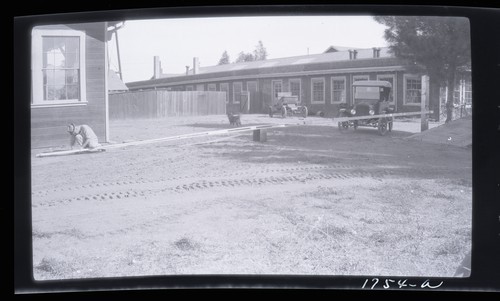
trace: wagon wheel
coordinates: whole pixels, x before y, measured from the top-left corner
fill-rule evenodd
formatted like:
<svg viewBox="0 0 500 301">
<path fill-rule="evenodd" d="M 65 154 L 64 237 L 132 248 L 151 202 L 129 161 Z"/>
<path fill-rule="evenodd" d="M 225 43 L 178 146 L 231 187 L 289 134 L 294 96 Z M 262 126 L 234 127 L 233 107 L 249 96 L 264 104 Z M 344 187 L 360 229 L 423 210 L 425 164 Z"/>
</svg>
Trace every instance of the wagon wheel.
<svg viewBox="0 0 500 301">
<path fill-rule="evenodd" d="M 381 118 L 378 123 L 378 130 L 380 134 L 381 135 L 383 136 L 387 134 L 388 130 L 388 123 L 386 119 L 387 118 Z"/>
<path fill-rule="evenodd" d="M 270 106 L 269 108 L 269 111 L 268 112 L 270 117 L 272 118 L 273 116 L 273 110 Z"/>
<path fill-rule="evenodd" d="M 286 106 L 283 106 L 281 110 L 281 114 L 283 118 L 286 118 L 287 112 Z"/>
<path fill-rule="evenodd" d="M 302 107 L 302 115 L 305 119 L 306 118 L 308 114 L 308 110 L 306 106 Z"/>
<path fill-rule="evenodd" d="M 339 131 L 343 133 L 344 132 L 349 128 L 349 122 L 347 121 L 343 121 L 345 122 L 338 122 L 338 127 Z M 339 116 L 340 118 L 344 117 L 348 117 L 344 114 L 340 114 Z"/>
</svg>

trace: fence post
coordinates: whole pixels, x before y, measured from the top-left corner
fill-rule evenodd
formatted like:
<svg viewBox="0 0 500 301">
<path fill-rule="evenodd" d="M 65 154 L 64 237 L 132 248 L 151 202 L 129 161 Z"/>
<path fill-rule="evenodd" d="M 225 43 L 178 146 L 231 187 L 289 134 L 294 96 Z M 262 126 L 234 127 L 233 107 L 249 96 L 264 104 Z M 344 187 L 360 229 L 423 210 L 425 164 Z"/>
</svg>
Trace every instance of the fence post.
<svg viewBox="0 0 500 301">
<path fill-rule="evenodd" d="M 268 141 L 267 140 L 267 131 L 264 129 L 258 129 L 253 131 L 253 141 L 262 142 Z"/>
<path fill-rule="evenodd" d="M 428 130 L 429 126 L 427 113 L 426 112 L 429 108 L 429 76 L 425 75 L 423 75 L 421 81 L 421 132 Z"/>
</svg>

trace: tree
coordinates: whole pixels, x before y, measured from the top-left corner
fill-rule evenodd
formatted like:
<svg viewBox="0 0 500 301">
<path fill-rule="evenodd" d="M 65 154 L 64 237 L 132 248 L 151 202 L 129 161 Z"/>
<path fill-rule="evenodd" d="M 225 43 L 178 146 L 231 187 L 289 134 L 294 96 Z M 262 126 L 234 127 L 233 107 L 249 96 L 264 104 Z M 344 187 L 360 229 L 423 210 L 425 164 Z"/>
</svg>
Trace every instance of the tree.
<svg viewBox="0 0 500 301">
<path fill-rule="evenodd" d="M 254 60 L 266 60 L 268 55 L 266 48 L 264 46 L 262 41 L 260 40 L 259 40 L 254 51 Z"/>
<path fill-rule="evenodd" d="M 242 52 L 239 53 L 237 58 L 235 62 L 237 63 L 242 62 L 246 62 L 253 61 L 255 60 L 254 56 L 250 53 L 246 53 L 242 51 Z"/>
<path fill-rule="evenodd" d="M 224 51 L 218 63 L 218 65 L 220 65 L 229 64 L 230 62 L 230 58 L 227 52 L 228 51 Z"/>
<path fill-rule="evenodd" d="M 374 17 L 375 21 L 388 27 L 385 31 L 384 37 L 389 44 L 390 49 L 397 57 L 405 59 L 412 63 L 414 71 L 417 70 L 425 72 L 438 84 L 445 84 L 449 91 L 446 103 L 447 111 L 447 115 L 446 122 L 451 121 L 453 112 L 453 93 L 455 85 L 455 80 L 457 72 L 470 66 L 470 53 L 471 49 L 470 40 L 470 32 L 468 20 L 464 18 L 454 17 L 435 17 L 382 16 L 378 17 Z"/>
</svg>

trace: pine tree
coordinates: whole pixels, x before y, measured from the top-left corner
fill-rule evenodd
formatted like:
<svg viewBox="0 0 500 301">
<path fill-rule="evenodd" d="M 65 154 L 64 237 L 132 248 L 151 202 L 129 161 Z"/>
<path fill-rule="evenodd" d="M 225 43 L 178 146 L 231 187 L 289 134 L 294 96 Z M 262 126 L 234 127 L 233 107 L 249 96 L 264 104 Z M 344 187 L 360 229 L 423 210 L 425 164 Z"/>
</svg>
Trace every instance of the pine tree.
<svg viewBox="0 0 500 301">
<path fill-rule="evenodd" d="M 260 40 L 259 40 L 254 51 L 254 59 L 257 60 L 266 60 L 268 55 L 266 48 L 264 46 L 262 41 Z"/>
<path fill-rule="evenodd" d="M 407 60 L 415 66 L 414 69 L 421 69 L 426 72 L 439 84 L 446 84 L 448 91 L 454 91 L 455 81 L 457 71 L 470 68 L 471 51 L 469 22 L 466 18 L 452 17 L 433 17 L 425 16 L 421 17 L 393 16 L 382 16 L 380 17 L 374 17 L 375 21 L 388 27 L 385 31 L 384 37 L 389 44 L 391 50 L 396 56 Z M 447 103 L 446 101 L 447 113 L 446 123 L 451 121 L 453 112 L 453 93 L 448 93 Z"/>
<path fill-rule="evenodd" d="M 220 65 L 229 64 L 230 62 L 230 58 L 227 52 L 228 51 L 224 51 L 218 63 L 218 65 Z"/>
</svg>

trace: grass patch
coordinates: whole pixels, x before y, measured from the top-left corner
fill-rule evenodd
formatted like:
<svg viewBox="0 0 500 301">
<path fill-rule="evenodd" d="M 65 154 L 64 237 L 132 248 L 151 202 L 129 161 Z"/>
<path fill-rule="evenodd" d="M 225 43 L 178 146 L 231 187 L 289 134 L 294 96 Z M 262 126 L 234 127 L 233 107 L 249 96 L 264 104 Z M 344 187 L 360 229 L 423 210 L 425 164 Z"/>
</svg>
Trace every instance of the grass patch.
<svg viewBox="0 0 500 301">
<path fill-rule="evenodd" d="M 177 248 L 183 251 L 188 251 L 195 250 L 197 247 L 197 245 L 189 239 L 187 238 L 182 238 L 173 243 Z"/>
<path fill-rule="evenodd" d="M 455 197 L 451 195 L 442 193 L 440 192 L 436 193 L 431 196 L 434 198 L 438 198 L 442 199 L 451 200 L 455 199 Z"/>
</svg>

